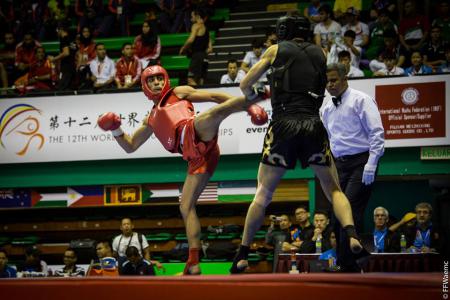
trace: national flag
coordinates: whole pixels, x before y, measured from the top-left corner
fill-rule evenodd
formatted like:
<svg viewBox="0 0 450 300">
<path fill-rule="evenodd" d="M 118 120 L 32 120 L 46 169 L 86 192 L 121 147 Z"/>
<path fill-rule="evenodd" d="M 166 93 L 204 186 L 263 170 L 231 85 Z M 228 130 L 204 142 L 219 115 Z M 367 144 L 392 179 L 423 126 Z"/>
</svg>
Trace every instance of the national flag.
<svg viewBox="0 0 450 300">
<path fill-rule="evenodd" d="M 115 206 L 128 205 L 138 205 L 142 204 L 142 189 L 140 185 L 119 185 L 115 186 L 104 186 L 104 205 L 110 206 L 115 205 Z"/>
<path fill-rule="evenodd" d="M 218 200 L 218 183 L 216 182 L 209 182 L 199 197 L 198 202 L 217 202 Z"/>
<path fill-rule="evenodd" d="M 67 189 L 69 202 L 68 203 L 68 207 L 75 207 L 96 206 L 104 206 L 104 194 L 103 196 L 104 191 L 103 186 L 79 186 L 77 187 L 70 187 Z"/>
<path fill-rule="evenodd" d="M 69 196 L 67 192 L 67 187 L 55 187 L 53 188 L 41 188 L 33 189 L 34 196 L 33 199 L 33 207 L 67 207 L 69 200 Z"/>
<path fill-rule="evenodd" d="M 0 207 L 3 208 L 26 207 L 31 207 L 31 190 L 27 189 L 1 189 L 0 192 Z"/>
<path fill-rule="evenodd" d="M 256 185 L 257 185 L 256 181 L 230 181 L 226 182 L 220 182 L 218 186 L 218 202 L 247 202 L 252 201 L 256 192 Z"/>
<path fill-rule="evenodd" d="M 180 188 L 180 184 L 176 183 L 168 183 L 166 184 L 145 184 L 142 186 L 143 192 L 143 201 L 144 203 L 177 202 L 181 193 Z"/>
</svg>

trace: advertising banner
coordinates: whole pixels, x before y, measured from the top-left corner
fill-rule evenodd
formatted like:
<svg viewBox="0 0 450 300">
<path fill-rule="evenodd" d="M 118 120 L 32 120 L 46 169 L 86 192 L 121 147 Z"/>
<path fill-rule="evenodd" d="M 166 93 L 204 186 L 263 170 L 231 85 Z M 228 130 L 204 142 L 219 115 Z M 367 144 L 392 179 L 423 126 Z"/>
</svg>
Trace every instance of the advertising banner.
<svg viewBox="0 0 450 300">
<path fill-rule="evenodd" d="M 127 93 L 40 97 L 28 97 L 0 100 L 0 163 L 50 162 L 161 157 L 171 157 L 177 155 L 167 152 L 161 145 L 154 135 L 136 151 L 128 154 L 120 147 L 109 132 L 104 132 L 97 126 L 96 121 L 101 114 L 110 111 L 119 114 L 122 120 L 122 128 L 127 133 L 133 133 L 141 124 L 153 105 L 141 92 Z M 448 75 L 369 79 L 349 81 L 350 86 L 373 96 L 377 101 L 385 130 L 386 147 L 431 146 L 450 145 L 450 108 L 447 102 L 450 101 L 450 79 Z M 267 129 L 267 124 L 259 127 L 252 124 L 246 112 L 242 112 L 231 115 L 223 121 L 218 133 L 221 154 L 238 154 L 261 153 L 263 139 Z M 237 96 L 241 94 L 239 87 L 222 87 L 212 89 Z M 194 103 L 197 114 L 203 112 L 218 104 L 212 103 Z M 258 103 L 263 106 L 271 117 L 270 100 Z M 328 94 L 324 101 L 331 101 Z"/>
</svg>

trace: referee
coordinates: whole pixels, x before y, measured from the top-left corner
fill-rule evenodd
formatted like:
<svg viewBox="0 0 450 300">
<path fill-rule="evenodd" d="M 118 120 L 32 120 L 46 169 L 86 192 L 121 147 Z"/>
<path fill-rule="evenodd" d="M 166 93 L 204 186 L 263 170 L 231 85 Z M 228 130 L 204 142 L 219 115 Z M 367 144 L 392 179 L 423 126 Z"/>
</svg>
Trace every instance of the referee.
<svg viewBox="0 0 450 300">
<path fill-rule="evenodd" d="M 320 110 L 321 117 L 329 137 L 331 150 L 334 157 L 338 173 L 340 185 L 351 204 L 356 231 L 362 232 L 364 212 L 370 197 L 379 159 L 384 154 L 384 130 L 382 124 L 381 117 L 374 99 L 361 91 L 350 88 L 348 84 L 346 67 L 342 64 L 329 64 L 327 68 L 327 90 L 332 97 L 330 102 L 325 100 Z M 336 223 L 339 228 L 336 233 L 338 237 L 338 264 L 343 272 L 356 272 L 361 271 L 348 245 L 348 240 L 343 229 Z"/>
</svg>

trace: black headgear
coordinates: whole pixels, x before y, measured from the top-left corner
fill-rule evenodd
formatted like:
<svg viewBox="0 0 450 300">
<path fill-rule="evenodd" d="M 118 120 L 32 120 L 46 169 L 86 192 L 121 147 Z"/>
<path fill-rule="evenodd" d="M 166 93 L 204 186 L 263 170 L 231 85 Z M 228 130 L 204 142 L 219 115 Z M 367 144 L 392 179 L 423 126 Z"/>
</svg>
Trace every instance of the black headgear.
<svg viewBox="0 0 450 300">
<path fill-rule="evenodd" d="M 278 19 L 276 27 L 276 34 L 279 41 L 286 40 L 290 40 L 297 37 L 305 39 L 309 38 L 310 32 L 310 24 L 307 18 L 296 16 L 283 16 Z"/>
</svg>

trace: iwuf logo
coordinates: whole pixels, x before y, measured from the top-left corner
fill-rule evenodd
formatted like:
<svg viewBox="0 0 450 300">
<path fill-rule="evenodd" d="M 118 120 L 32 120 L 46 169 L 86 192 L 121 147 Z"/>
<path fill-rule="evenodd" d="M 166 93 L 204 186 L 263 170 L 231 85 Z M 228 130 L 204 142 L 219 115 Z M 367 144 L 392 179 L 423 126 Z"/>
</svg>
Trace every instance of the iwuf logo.
<svg viewBox="0 0 450 300">
<path fill-rule="evenodd" d="M 6 150 L 20 156 L 24 156 L 34 150 L 40 151 L 44 144 L 45 140 L 44 136 L 40 133 L 40 121 L 41 111 L 33 106 L 26 104 L 17 104 L 10 107 L 3 112 L 2 112 L 0 120 L 0 145 Z"/>
</svg>

